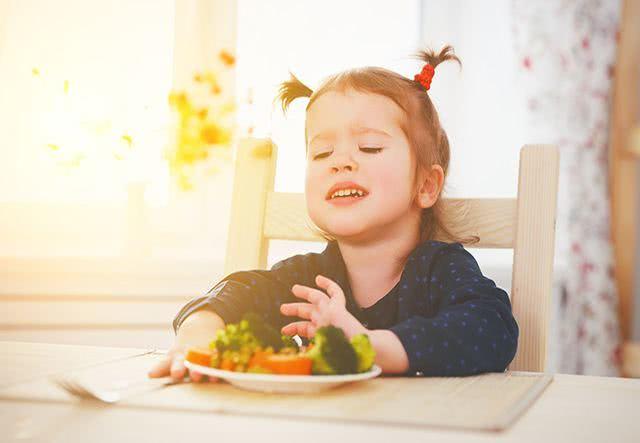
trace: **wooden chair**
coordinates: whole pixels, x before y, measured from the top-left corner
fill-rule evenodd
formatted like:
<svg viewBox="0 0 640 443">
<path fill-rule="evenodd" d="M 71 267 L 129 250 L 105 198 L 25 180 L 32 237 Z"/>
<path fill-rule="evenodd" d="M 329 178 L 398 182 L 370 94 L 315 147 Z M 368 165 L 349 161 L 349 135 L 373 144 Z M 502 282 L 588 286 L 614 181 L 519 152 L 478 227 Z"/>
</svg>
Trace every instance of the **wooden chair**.
<svg viewBox="0 0 640 443">
<path fill-rule="evenodd" d="M 640 109 L 640 57 L 640 2 L 633 0 L 625 0 L 622 5 L 613 87 L 613 96 L 609 154 L 609 190 L 611 198 L 611 235 L 613 242 L 614 264 L 618 303 L 618 315 L 623 345 L 622 376 L 640 378 L 640 339 L 634 332 L 634 325 L 639 323 L 640 319 L 634 317 L 634 312 L 638 313 L 637 305 L 640 301 L 636 293 L 637 271 L 640 265 L 640 256 L 635 245 L 640 233 L 638 225 L 640 178 Z"/>
<path fill-rule="evenodd" d="M 520 150 L 518 198 L 484 199 L 444 199 L 445 207 L 464 207 L 464 219 L 459 221 L 454 231 L 465 236 L 476 235 L 481 239 L 472 248 L 512 248 L 514 252 L 512 288 L 510 294 L 514 315 L 520 327 L 518 350 L 509 370 L 544 372 L 546 358 L 549 310 L 551 299 L 559 155 L 555 146 L 527 145 Z M 238 270 L 266 269 L 269 240 L 276 239 L 326 242 L 324 238 L 310 227 L 303 193 L 274 193 L 274 178 L 276 165 L 277 147 L 268 139 L 245 138 L 238 143 L 225 268 L 225 275 Z"/>
</svg>

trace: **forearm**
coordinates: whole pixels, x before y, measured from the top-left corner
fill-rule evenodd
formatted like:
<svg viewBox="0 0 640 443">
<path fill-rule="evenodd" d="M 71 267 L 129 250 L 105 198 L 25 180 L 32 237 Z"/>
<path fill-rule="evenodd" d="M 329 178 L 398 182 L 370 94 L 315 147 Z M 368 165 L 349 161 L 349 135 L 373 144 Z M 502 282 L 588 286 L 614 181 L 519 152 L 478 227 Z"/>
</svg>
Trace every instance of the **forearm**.
<svg viewBox="0 0 640 443">
<path fill-rule="evenodd" d="M 186 346 L 208 347 L 210 342 L 215 338 L 216 331 L 225 327 L 225 323 L 219 315 L 210 310 L 203 309 L 190 314 L 182 323 L 176 334 L 176 342 Z"/>
<path fill-rule="evenodd" d="M 383 373 L 394 373 L 398 374 L 405 373 L 409 368 L 409 362 L 408 357 L 402 344 L 396 335 L 392 331 L 380 329 L 378 330 L 367 330 L 366 334 L 368 335 L 372 345 L 376 352 L 375 363 L 382 369 Z"/>
<path fill-rule="evenodd" d="M 375 363 L 382 369 L 383 373 L 405 373 L 409 368 L 409 361 L 403 345 L 395 333 L 389 330 L 380 329 L 376 330 L 368 330 L 353 317 L 350 321 L 346 321 L 342 327 L 349 341 L 354 335 L 361 334 L 366 334 L 368 337 L 376 353 Z"/>
</svg>

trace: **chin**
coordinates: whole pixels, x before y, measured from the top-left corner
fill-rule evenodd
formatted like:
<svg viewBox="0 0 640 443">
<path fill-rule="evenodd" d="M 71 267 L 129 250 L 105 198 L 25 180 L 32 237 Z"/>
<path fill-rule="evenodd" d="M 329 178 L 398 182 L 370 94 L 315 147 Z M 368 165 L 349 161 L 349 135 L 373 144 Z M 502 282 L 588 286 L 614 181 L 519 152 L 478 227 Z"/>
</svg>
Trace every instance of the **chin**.
<svg viewBox="0 0 640 443">
<path fill-rule="evenodd" d="M 354 223 L 331 223 L 322 225 L 321 228 L 336 239 L 349 239 L 353 240 L 358 239 L 363 239 L 368 236 L 368 230 L 362 224 Z"/>
</svg>

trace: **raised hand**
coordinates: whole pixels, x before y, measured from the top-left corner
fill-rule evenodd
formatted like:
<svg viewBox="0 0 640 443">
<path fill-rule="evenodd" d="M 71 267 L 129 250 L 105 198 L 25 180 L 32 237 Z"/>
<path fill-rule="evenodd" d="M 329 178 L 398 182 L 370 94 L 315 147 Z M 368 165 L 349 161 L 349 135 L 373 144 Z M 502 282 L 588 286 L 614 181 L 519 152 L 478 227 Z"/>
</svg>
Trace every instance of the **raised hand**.
<svg viewBox="0 0 640 443">
<path fill-rule="evenodd" d="M 323 290 L 295 284 L 292 288 L 292 293 L 297 297 L 307 301 L 309 303 L 299 302 L 282 304 L 280 309 L 283 315 L 296 316 L 306 320 L 293 322 L 282 328 L 281 333 L 288 335 L 297 335 L 309 338 L 313 337 L 317 329 L 323 326 L 331 325 L 342 328 L 348 337 L 367 330 L 346 308 L 346 301 L 344 293 L 338 284 L 328 278 L 317 274 L 315 282 Z"/>
</svg>

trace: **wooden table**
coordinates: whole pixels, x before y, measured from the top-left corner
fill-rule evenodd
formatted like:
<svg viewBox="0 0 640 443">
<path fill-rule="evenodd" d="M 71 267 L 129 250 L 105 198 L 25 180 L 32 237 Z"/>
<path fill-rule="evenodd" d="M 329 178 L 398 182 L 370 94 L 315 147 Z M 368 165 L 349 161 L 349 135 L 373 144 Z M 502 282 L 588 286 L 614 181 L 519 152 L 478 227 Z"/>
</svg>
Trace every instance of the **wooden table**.
<svg viewBox="0 0 640 443">
<path fill-rule="evenodd" d="M 38 396 L 18 398 L 10 394 L 18 386 L 42 384 L 51 374 L 121 359 L 128 359 L 154 351 L 134 348 L 103 348 L 84 346 L 24 343 L 31 351 L 19 357 L 6 350 L 15 349 L 16 343 L 0 342 L 0 363 L 3 376 L 0 382 L 0 426 L 3 436 L 2 441 L 92 442 L 135 441 L 182 441 L 190 437 L 215 441 L 257 439 L 261 442 L 278 441 L 328 442 L 333 441 L 395 442 L 406 441 L 470 442 L 482 441 L 545 442 L 561 441 L 600 442 L 605 440 L 614 442 L 637 441 L 640 435 L 638 412 L 640 405 L 640 380 L 558 374 L 534 404 L 508 430 L 501 432 L 477 432 L 340 422 L 335 423 L 318 420 L 219 414 L 214 412 L 144 408 L 124 405 L 107 405 L 69 400 L 44 400 Z M 194 386 L 180 385 L 168 389 Z"/>
</svg>

